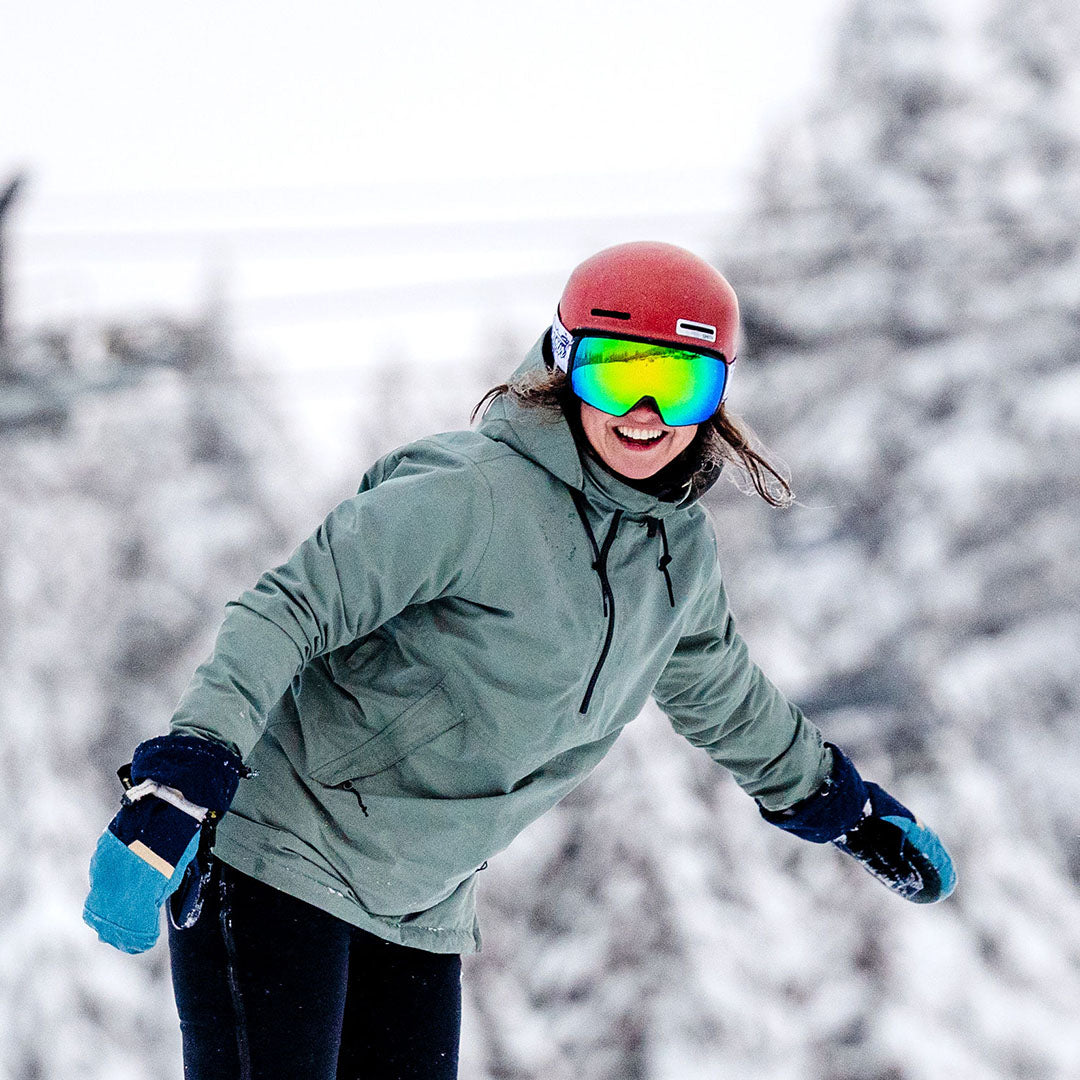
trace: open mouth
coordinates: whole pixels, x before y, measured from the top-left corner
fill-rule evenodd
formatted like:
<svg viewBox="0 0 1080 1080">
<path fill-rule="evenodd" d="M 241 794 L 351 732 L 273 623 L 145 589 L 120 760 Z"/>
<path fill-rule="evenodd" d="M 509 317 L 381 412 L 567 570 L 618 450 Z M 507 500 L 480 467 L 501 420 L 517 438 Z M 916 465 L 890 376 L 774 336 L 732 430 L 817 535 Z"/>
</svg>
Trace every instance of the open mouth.
<svg viewBox="0 0 1080 1080">
<path fill-rule="evenodd" d="M 624 445 L 638 449 L 648 448 L 657 444 L 663 439 L 666 433 L 663 429 L 642 428 L 623 426 L 616 426 L 614 430 L 620 442 Z"/>
</svg>

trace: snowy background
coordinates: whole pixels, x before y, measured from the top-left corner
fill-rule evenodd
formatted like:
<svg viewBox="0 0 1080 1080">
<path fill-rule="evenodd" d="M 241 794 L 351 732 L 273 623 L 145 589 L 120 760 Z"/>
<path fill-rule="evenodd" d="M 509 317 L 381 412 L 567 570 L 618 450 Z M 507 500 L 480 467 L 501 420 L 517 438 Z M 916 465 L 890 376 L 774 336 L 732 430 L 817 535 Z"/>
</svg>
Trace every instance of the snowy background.
<svg viewBox="0 0 1080 1080">
<path fill-rule="evenodd" d="M 954 850 L 961 886 L 947 903 L 928 909 L 903 904 L 839 855 L 766 828 L 731 780 L 648 713 L 629 729 L 593 778 L 493 862 L 480 886 L 485 952 L 467 961 L 462 1080 L 1076 1080 L 1080 1076 L 1080 8 L 1060 0 L 990 0 L 946 5 L 944 15 L 913 0 L 858 0 L 841 11 L 815 85 L 785 118 L 775 118 L 751 157 L 748 142 L 744 198 L 708 213 L 706 172 L 689 170 L 678 214 L 629 181 L 610 194 L 608 217 L 563 212 L 557 224 L 416 223 L 395 254 L 403 266 L 428 238 L 460 270 L 462 236 L 487 227 L 487 259 L 474 247 L 469 275 L 454 285 L 437 269 L 426 283 L 374 275 L 327 302 L 325 250 L 303 280 L 321 286 L 319 304 L 367 303 L 374 328 L 363 356 L 330 345 L 328 321 L 291 321 L 292 341 L 251 336 L 275 304 L 245 310 L 227 260 L 213 262 L 203 301 L 167 311 L 150 292 L 126 312 L 74 290 L 76 303 L 41 301 L 46 256 L 107 285 L 118 270 L 83 236 L 83 254 L 12 217 L 8 233 L 15 320 L 0 370 L 0 1076 L 6 1080 L 180 1076 L 178 1038 L 163 949 L 131 959 L 101 947 L 79 921 L 86 862 L 117 800 L 113 769 L 162 727 L 195 664 L 205 655 L 224 604 L 314 527 L 378 452 L 435 429 L 464 426 L 470 404 L 501 379 L 540 331 L 567 271 L 595 247 L 642 235 L 684 242 L 717 260 L 745 304 L 746 342 L 734 374 L 732 404 L 789 465 L 801 502 L 779 513 L 721 484 L 709 497 L 736 616 L 761 666 L 845 748 L 864 771 L 918 810 Z M 550 199 L 557 183 L 514 184 L 515 199 Z M 351 242 L 374 242 L 363 221 L 341 235 L 341 270 Z M 308 332 L 319 353 L 309 371 L 291 360 Z M 139 252 L 164 241 L 154 230 L 128 240 Z"/>
</svg>

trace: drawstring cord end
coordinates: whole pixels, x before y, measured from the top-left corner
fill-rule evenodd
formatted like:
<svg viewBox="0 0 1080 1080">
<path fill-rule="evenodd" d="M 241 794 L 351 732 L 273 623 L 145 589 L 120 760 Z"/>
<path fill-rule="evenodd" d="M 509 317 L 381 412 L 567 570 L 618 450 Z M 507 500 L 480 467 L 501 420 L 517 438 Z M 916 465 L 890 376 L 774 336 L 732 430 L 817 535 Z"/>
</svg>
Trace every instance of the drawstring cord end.
<svg viewBox="0 0 1080 1080">
<path fill-rule="evenodd" d="M 670 607 L 675 608 L 675 601 L 672 581 L 668 567 L 673 560 L 670 553 L 664 520 L 650 517 L 646 519 L 647 525 L 647 534 L 650 538 L 659 534 L 662 546 L 662 552 L 658 560 L 657 568 L 664 576 L 668 592 Z"/>
</svg>

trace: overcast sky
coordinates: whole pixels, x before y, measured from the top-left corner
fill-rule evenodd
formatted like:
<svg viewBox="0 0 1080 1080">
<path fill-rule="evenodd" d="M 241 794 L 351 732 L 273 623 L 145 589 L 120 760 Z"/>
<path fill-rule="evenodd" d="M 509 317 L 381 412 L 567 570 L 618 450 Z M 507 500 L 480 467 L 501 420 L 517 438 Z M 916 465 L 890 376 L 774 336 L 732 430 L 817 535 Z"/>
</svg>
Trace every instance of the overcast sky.
<svg viewBox="0 0 1080 1080">
<path fill-rule="evenodd" d="M 27 168 L 31 179 L 14 221 L 12 315 L 23 328 L 45 320 L 92 323 L 103 316 L 197 310 L 209 292 L 223 289 L 239 339 L 254 363 L 293 370 L 308 364 L 354 364 L 396 345 L 409 354 L 440 336 L 450 355 L 467 355 L 485 324 L 528 325 L 546 320 L 568 270 L 589 251 L 620 240 L 649 237 L 684 243 L 707 255 L 740 199 L 765 137 L 792 114 L 828 65 L 830 30 L 842 0 L 765 0 L 738 6 L 707 0 L 551 0 L 539 5 L 481 0 L 380 4 L 328 0 L 300 7 L 275 0 L 199 0 L 178 6 L 119 0 L 101 6 L 62 0 L 4 0 L 0 37 L 0 175 Z"/>
<path fill-rule="evenodd" d="M 387 180 L 436 181 L 454 177 L 707 168 L 727 173 L 755 147 L 763 120 L 783 108 L 819 66 L 824 27 L 839 0 L 765 0 L 742 6 L 695 0 L 551 0 L 537 5 L 482 0 L 385 4 L 333 1 L 299 7 L 274 0 L 199 0 L 180 6 L 118 0 L 104 6 L 61 0 L 5 3 L 0 56 L 4 94 L 0 145 L 6 163 L 29 162 L 48 191 L 66 192 L 364 184 Z"/>
</svg>

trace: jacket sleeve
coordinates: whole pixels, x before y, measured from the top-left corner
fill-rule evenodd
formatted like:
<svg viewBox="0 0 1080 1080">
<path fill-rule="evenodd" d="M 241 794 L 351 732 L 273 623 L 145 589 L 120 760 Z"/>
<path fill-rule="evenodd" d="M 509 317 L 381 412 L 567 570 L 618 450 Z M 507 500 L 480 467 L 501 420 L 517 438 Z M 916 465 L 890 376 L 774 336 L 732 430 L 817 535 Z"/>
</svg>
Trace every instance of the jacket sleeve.
<svg viewBox="0 0 1080 1080">
<path fill-rule="evenodd" d="M 493 529 L 491 490 L 481 471 L 469 461 L 429 444 L 419 459 L 398 458 L 373 485 L 337 506 L 284 564 L 263 574 L 255 586 L 229 605 L 210 657 L 198 668 L 173 717 L 170 730 L 217 740 L 246 758 L 261 735 L 267 714 L 305 664 L 369 633 L 408 606 L 453 594 L 467 583 L 480 565 Z"/>
<path fill-rule="evenodd" d="M 792 705 L 749 658 L 747 647 L 735 628 L 718 568 L 714 567 L 696 625 L 680 639 L 654 690 L 654 697 L 677 732 L 731 772 L 741 787 L 768 810 L 784 810 L 817 790 L 831 771 L 832 758 L 819 730 Z"/>
</svg>

